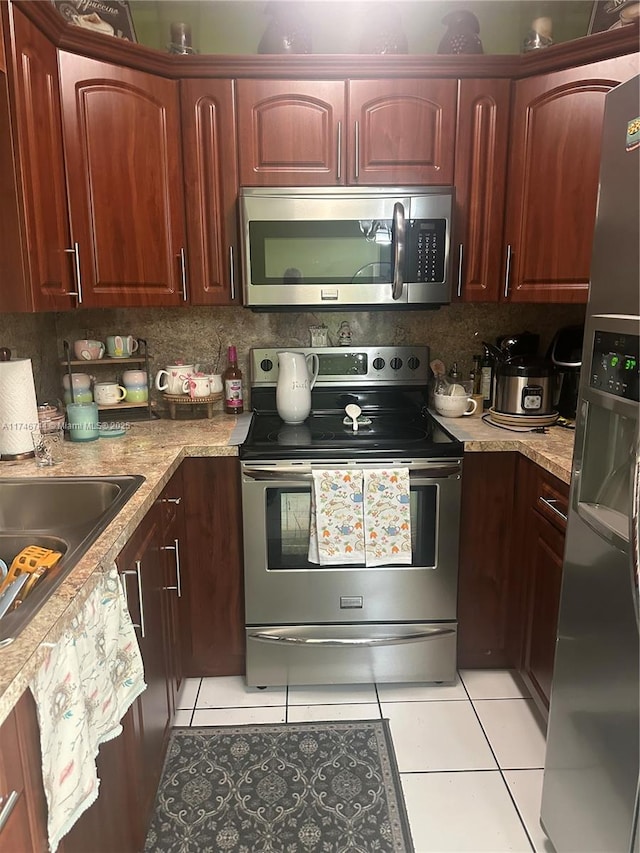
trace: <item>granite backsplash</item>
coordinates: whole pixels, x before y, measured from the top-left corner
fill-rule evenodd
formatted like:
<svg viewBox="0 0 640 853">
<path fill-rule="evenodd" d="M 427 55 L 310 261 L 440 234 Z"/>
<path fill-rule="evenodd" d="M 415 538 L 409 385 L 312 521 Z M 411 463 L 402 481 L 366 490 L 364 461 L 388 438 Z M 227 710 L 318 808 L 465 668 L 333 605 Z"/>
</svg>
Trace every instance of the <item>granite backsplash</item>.
<svg viewBox="0 0 640 853">
<path fill-rule="evenodd" d="M 431 358 L 440 357 L 448 367 L 456 359 L 465 372 L 471 367 L 473 354 L 482 352 L 481 340 L 495 341 L 497 335 L 528 330 L 540 334 L 543 355 L 557 328 L 584 321 L 585 307 L 564 305 L 527 305 L 457 304 L 430 311 L 366 311 L 314 313 L 255 313 L 245 308 L 213 307 L 90 309 L 53 314 L 0 315 L 0 341 L 20 356 L 32 358 L 39 402 L 61 396 L 61 359 L 63 355 L 63 341 L 89 337 L 103 339 L 110 334 L 130 334 L 148 341 L 152 373 L 179 358 L 189 362 L 195 361 L 219 373 L 226 367 L 226 345 L 236 344 L 240 366 L 248 379 L 248 350 L 257 346 L 309 346 L 309 326 L 325 322 L 334 343 L 340 323 L 347 319 L 351 327 L 354 345 L 385 345 L 428 344 L 431 349 Z"/>
</svg>

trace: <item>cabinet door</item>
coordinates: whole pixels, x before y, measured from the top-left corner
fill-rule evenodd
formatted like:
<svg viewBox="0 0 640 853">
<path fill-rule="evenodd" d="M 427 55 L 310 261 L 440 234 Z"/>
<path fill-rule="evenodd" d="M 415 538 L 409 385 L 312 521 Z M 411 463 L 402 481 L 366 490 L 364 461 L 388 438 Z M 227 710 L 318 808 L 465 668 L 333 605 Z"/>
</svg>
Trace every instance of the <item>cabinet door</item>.
<svg viewBox="0 0 640 853">
<path fill-rule="evenodd" d="M 349 97 L 348 182 L 372 185 L 449 185 L 453 183 L 457 84 L 455 80 L 400 79 L 388 80 L 350 80 L 348 89 Z"/>
<path fill-rule="evenodd" d="M 456 208 L 455 232 L 459 241 L 456 246 L 458 267 L 456 298 L 462 301 L 473 302 L 498 301 L 504 274 L 502 248 L 511 82 L 503 79 L 461 79 L 459 85 L 455 164 Z"/>
<path fill-rule="evenodd" d="M 240 184 L 247 186 L 285 186 L 332 185 L 344 183 L 345 168 L 344 153 L 345 84 L 341 81 L 307 81 L 237 80 L 237 118 Z"/>
<path fill-rule="evenodd" d="M 162 548 L 165 555 L 167 582 L 165 590 L 166 622 L 167 626 L 165 633 L 169 681 L 169 696 L 173 714 L 176 709 L 176 699 L 182 678 L 182 658 L 180 644 L 181 640 L 179 615 L 183 593 L 183 562 L 186 549 L 184 517 L 184 497 L 182 468 L 180 467 L 172 477 L 160 496 L 159 500 L 162 522 Z"/>
<path fill-rule="evenodd" d="M 63 129 L 73 241 L 78 243 L 84 307 L 160 306 L 180 304 L 183 293 L 183 280 L 186 276 L 179 109 L 177 83 L 141 72 L 63 52 L 59 54 L 63 115 Z"/>
<path fill-rule="evenodd" d="M 510 151 L 505 228 L 506 263 L 509 267 L 509 282 L 503 296 L 514 302 L 586 302 L 598 189 L 602 125 L 605 95 L 614 87 L 637 73 L 637 53 L 516 82 Z"/>
<path fill-rule="evenodd" d="M 189 268 L 188 295 L 190 304 L 237 304 L 239 300 L 239 269 L 238 265 L 236 200 L 238 187 L 233 80 L 200 80 L 182 80 L 180 86 Z"/>
<path fill-rule="evenodd" d="M 185 459 L 182 466 L 184 477 L 186 546 L 183 568 L 183 592 L 180 604 L 184 675 L 189 677 L 245 674 L 242 535 L 239 460 L 233 456 L 213 459 Z"/>
<path fill-rule="evenodd" d="M 15 148 L 13 154 L 3 150 L 2 170 L 13 167 L 15 154 L 15 185 L 24 219 L 21 235 L 13 234 L 11 252 L 23 249 L 26 292 L 19 296 L 17 282 L 12 283 L 13 299 L 3 286 L 2 310 L 65 310 L 73 307 L 75 287 L 66 194 L 56 48 L 29 20 L 21 11 L 10 5 L 3 4 L 6 17 L 8 66 L 14 121 Z M 7 237 L 7 195 L 3 194 L 3 239 Z M 7 255 L 3 250 L 5 275 Z M 2 133 L 5 143 L 8 136 Z"/>
<path fill-rule="evenodd" d="M 524 652 L 523 675 L 535 698 L 542 701 L 544 709 L 548 711 L 553 671 L 563 563 L 564 534 L 536 512 L 533 527 L 530 533 L 529 545 L 531 549 L 529 573 L 526 642 Z"/>
<path fill-rule="evenodd" d="M 160 547 L 158 508 L 156 505 L 147 515 L 117 559 L 118 570 L 123 574 L 128 606 L 137 635 L 144 664 L 146 688 L 137 701 L 139 718 L 136 725 L 138 754 L 136 763 L 141 767 L 138 789 L 140 811 L 145 825 L 152 806 L 161 770 L 172 714 L 168 680 L 168 672 L 165 609 L 167 577 Z"/>
<path fill-rule="evenodd" d="M 46 831 L 46 805 L 41 773 L 39 734 L 35 708 L 31 694 L 26 692 L 0 728 L 0 853 L 39 853 L 48 850 Z"/>
<path fill-rule="evenodd" d="M 516 454 L 504 452 L 465 453 L 463 469 L 459 569 L 458 614 L 458 666 L 464 668 L 513 667 L 519 649 L 514 649 L 511 639 L 510 624 L 511 603 L 516 592 L 513 587 L 518 583 L 518 566 L 513 567 L 510 557 L 511 530 L 513 525 Z"/>
</svg>

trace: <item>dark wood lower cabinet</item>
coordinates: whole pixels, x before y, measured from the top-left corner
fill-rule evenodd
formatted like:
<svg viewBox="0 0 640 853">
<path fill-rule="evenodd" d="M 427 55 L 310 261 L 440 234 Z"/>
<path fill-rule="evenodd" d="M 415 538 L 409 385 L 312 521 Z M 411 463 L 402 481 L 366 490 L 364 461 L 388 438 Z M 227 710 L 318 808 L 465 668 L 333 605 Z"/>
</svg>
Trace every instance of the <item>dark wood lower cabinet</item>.
<svg viewBox="0 0 640 853">
<path fill-rule="evenodd" d="M 479 453 L 466 453 L 464 458 L 459 567 L 458 620 L 459 625 L 458 646 L 458 665 L 462 668 L 498 668 L 514 666 L 516 656 L 510 631 L 511 603 L 520 580 L 517 567 L 512 567 L 510 559 L 511 536 L 514 520 L 514 496 L 517 453 L 503 452 L 483 452 Z"/>
<path fill-rule="evenodd" d="M 182 463 L 185 500 L 185 559 L 183 563 L 183 588 L 179 606 L 183 656 L 183 672 L 186 677 L 234 675 L 245 674 L 242 536 L 239 460 L 235 457 L 187 458 Z"/>
<path fill-rule="evenodd" d="M 522 610 L 522 650 L 519 666 L 522 677 L 543 717 L 547 719 L 552 683 L 563 567 L 564 546 L 570 487 L 527 460 L 522 459 L 519 468 L 530 483 L 527 504 L 523 509 L 525 524 L 523 528 L 522 547 L 526 552 L 526 583 L 523 591 Z"/>
</svg>

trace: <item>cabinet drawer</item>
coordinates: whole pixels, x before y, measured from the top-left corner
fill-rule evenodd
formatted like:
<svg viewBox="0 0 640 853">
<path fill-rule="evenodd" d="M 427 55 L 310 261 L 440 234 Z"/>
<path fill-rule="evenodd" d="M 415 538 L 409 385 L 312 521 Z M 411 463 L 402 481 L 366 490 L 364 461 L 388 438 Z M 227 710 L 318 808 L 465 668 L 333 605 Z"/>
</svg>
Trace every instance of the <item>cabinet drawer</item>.
<svg viewBox="0 0 640 853">
<path fill-rule="evenodd" d="M 569 486 L 546 472 L 541 472 L 539 477 L 535 507 L 536 511 L 563 533 L 566 529 L 569 503 Z"/>
</svg>

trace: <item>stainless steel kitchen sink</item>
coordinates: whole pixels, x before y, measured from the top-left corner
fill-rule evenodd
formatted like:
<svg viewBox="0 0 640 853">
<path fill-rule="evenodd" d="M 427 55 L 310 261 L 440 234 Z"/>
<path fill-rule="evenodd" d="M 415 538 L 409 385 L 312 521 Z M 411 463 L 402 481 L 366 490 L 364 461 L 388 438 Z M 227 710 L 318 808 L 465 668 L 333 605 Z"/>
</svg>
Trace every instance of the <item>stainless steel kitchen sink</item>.
<svg viewBox="0 0 640 853">
<path fill-rule="evenodd" d="M 9 567 L 15 556 L 28 545 L 36 545 L 62 552 L 63 558 L 41 578 L 22 604 L 0 619 L 0 647 L 11 642 L 24 628 L 139 487 L 145 478 L 139 474 L 109 477 L 80 477 L 0 479 L 0 556 Z"/>
</svg>

